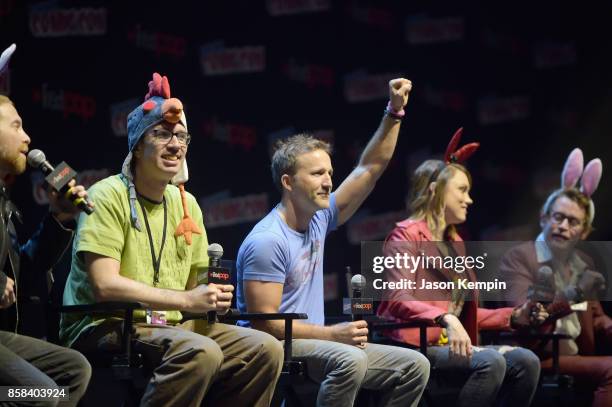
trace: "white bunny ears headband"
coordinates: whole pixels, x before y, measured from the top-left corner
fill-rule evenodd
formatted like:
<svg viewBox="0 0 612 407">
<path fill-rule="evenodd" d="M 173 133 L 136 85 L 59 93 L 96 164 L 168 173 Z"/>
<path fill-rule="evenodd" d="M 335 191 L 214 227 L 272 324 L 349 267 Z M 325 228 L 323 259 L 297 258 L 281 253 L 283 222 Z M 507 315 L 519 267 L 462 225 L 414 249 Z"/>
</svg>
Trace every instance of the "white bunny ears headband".
<svg viewBox="0 0 612 407">
<path fill-rule="evenodd" d="M 16 44 L 12 44 L 12 45 L 5 49 L 0 56 L 0 74 L 2 73 L 7 66 L 10 59 L 16 48 Z"/>
<path fill-rule="evenodd" d="M 586 167 L 584 167 L 584 160 L 582 150 L 576 147 L 569 155 L 564 166 L 561 178 L 561 185 L 562 189 L 570 189 L 575 188 L 580 190 L 583 194 L 589 198 L 591 213 L 591 223 L 595 213 L 595 209 L 591 197 L 598 187 L 602 174 L 602 161 L 598 158 L 593 159 L 587 163 Z M 577 184 L 580 179 L 580 186 L 578 189 Z"/>
</svg>

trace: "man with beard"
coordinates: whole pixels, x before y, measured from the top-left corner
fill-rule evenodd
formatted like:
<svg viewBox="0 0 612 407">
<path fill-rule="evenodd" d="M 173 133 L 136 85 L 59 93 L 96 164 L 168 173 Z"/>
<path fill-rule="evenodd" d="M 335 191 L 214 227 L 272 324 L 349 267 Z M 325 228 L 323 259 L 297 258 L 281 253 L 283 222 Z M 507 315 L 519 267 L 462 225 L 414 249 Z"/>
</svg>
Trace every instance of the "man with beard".
<svg viewBox="0 0 612 407">
<path fill-rule="evenodd" d="M 25 245 L 19 246 L 13 221 L 20 218 L 19 211 L 10 200 L 5 182 L 6 178 L 22 174 L 26 167 L 26 157 L 31 139 L 22 127 L 22 120 L 9 97 L 0 95 L 0 385 L 15 388 L 21 386 L 31 386 L 48 389 L 57 389 L 59 385 L 68 387 L 69 399 L 62 400 L 69 406 L 75 406 L 86 390 L 91 374 L 91 369 L 86 359 L 78 352 L 26 336 L 17 334 L 18 328 L 17 308 L 19 275 L 39 272 L 42 278 L 46 278 L 45 272 L 56 264 L 70 244 L 73 234 L 74 219 L 79 210 L 65 197 L 53 192 L 49 194 L 49 214 L 42 222 L 39 229 Z M 69 195 L 84 198 L 88 195 L 83 186 L 77 186 L 71 180 Z M 3 70 L 16 45 L 12 45 L 0 56 L 0 75 Z"/>
</svg>

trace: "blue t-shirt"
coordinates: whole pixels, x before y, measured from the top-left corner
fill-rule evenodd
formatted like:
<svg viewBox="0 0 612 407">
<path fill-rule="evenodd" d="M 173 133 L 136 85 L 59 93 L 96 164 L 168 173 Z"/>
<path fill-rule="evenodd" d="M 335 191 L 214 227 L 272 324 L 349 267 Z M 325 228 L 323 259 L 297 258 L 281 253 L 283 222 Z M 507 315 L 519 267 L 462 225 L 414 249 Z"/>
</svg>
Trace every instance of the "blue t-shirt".
<svg viewBox="0 0 612 407">
<path fill-rule="evenodd" d="M 317 211 L 310 222 L 306 233 L 300 233 L 290 228 L 281 217 L 276 207 L 253 228 L 240 247 L 237 259 L 237 302 L 240 312 L 246 312 L 246 303 L 244 295 L 243 280 L 250 280 L 283 283 L 283 291 L 279 312 L 299 312 L 308 314 L 307 322 L 319 325 L 324 325 L 323 274 L 323 260 L 325 237 L 337 227 L 338 212 L 334 194 L 330 194 L 330 208 Z M 248 326 L 248 321 L 240 321 L 241 325 Z"/>
</svg>

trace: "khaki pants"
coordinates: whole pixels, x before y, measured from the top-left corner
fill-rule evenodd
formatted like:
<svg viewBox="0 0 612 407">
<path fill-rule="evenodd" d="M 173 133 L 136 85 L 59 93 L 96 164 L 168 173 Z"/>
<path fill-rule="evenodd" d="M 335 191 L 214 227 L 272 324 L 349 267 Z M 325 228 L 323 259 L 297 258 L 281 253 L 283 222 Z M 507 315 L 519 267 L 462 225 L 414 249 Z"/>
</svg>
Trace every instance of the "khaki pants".
<svg viewBox="0 0 612 407">
<path fill-rule="evenodd" d="M 281 343 L 270 335 L 256 330 L 218 323 L 209 326 L 204 323 L 191 321 L 175 327 L 135 323 L 134 351 L 142 354 L 145 362 L 153 369 L 153 375 L 145 390 L 141 405 L 152 406 L 200 406 L 203 400 L 205 405 L 256 406 L 269 406 L 283 363 L 283 351 Z M 85 332 L 78 338 L 73 347 L 85 353 L 92 350 L 116 347 L 121 334 L 122 321 L 107 320 L 103 323 Z"/>
</svg>

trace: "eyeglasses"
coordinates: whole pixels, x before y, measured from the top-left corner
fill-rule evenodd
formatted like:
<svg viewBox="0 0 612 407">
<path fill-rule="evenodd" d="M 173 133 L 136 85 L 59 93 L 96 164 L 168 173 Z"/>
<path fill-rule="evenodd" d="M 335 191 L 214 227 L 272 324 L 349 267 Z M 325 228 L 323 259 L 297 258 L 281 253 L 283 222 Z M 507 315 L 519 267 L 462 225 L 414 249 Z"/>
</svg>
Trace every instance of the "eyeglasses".
<svg viewBox="0 0 612 407">
<path fill-rule="evenodd" d="M 191 139 L 191 135 L 189 133 L 180 131 L 175 133 L 165 129 L 152 129 L 151 133 L 155 142 L 162 144 L 169 143 L 173 136 L 176 136 L 178 141 L 181 145 L 185 146 L 189 145 Z"/>
<path fill-rule="evenodd" d="M 550 215 L 553 221 L 557 224 L 561 225 L 566 218 L 568 222 L 568 225 L 572 228 L 577 228 L 582 225 L 583 225 L 584 221 L 574 217 L 558 212 L 555 212 Z"/>
</svg>

